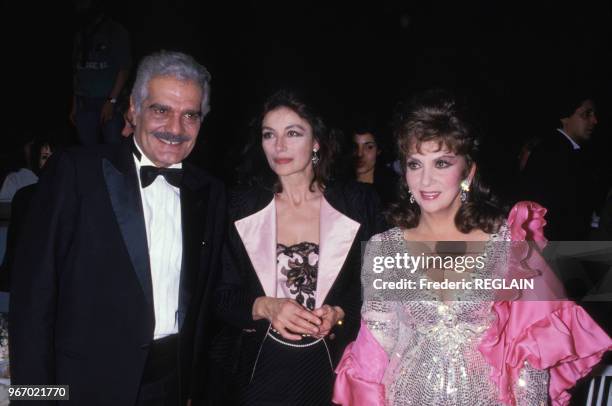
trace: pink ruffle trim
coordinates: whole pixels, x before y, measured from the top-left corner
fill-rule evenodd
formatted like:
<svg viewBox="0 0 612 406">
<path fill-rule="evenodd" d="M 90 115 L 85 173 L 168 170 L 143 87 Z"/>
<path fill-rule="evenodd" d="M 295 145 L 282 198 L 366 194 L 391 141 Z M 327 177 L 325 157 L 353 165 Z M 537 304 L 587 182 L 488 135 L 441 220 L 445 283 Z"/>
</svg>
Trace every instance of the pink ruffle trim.
<svg viewBox="0 0 612 406">
<path fill-rule="evenodd" d="M 507 223 L 510 228 L 512 241 L 524 241 L 528 240 L 533 241 L 540 242 L 539 246 L 542 248 L 546 241 L 542 228 L 546 225 L 545 216 L 547 209 L 534 202 L 526 201 L 522 201 L 515 204 L 508 215 Z"/>
<path fill-rule="evenodd" d="M 487 361 L 493 368 L 491 379 L 500 388 L 500 400 L 513 405 L 512 389 L 519 376 L 520 371 L 526 360 L 533 367 L 539 369 L 548 369 L 550 374 L 549 395 L 553 405 L 564 405 L 569 402 L 570 396 L 566 389 L 573 387 L 576 381 L 587 374 L 594 365 L 598 363 L 605 352 L 612 349 L 612 341 L 581 307 L 570 301 L 544 302 L 496 302 L 492 309 L 497 316 L 497 322 L 486 332 L 481 341 L 479 349 Z M 526 320 L 533 320 L 534 313 L 547 315 L 524 328 L 520 327 L 527 325 Z"/>
<path fill-rule="evenodd" d="M 363 320 L 356 341 L 348 345 L 336 370 L 337 377 L 335 383 L 332 401 L 337 404 L 348 406 L 360 406 L 364 405 L 381 406 L 385 405 L 385 388 L 381 382 L 388 363 L 388 358 L 384 350 L 370 332 Z"/>
<path fill-rule="evenodd" d="M 612 340 L 582 308 L 571 301 L 547 301 L 527 300 L 524 295 L 521 300 L 493 302 L 492 310 L 496 317 L 496 321 L 485 333 L 478 348 L 492 368 L 491 379 L 500 389 L 500 400 L 508 404 L 514 404 L 513 387 L 525 362 L 538 369 L 548 369 L 550 374 L 549 395 L 553 405 L 566 405 L 571 397 L 567 391 L 577 380 L 586 375 L 594 365 L 598 363 L 605 352 L 612 349 Z M 546 209 L 534 202 L 518 202 L 511 211 L 508 220 L 513 241 L 536 241 L 538 248 L 542 249 L 547 242 L 543 234 L 544 218 Z M 538 293 L 539 297 L 560 297 L 557 292 L 561 288 L 537 250 L 532 250 L 519 246 L 510 262 L 510 273 L 518 273 L 520 268 L 529 273 L 535 270 L 548 282 L 543 285 L 546 290 Z"/>
</svg>

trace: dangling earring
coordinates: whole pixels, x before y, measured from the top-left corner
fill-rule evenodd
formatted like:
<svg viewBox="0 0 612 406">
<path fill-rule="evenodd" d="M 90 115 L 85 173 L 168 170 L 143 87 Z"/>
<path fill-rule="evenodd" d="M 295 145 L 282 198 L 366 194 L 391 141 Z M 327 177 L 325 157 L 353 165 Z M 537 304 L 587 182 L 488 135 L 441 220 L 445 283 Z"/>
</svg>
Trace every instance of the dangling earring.
<svg viewBox="0 0 612 406">
<path fill-rule="evenodd" d="M 465 203 L 468 199 L 468 193 L 470 190 L 470 185 L 467 179 L 461 181 L 460 185 L 461 191 L 460 198 L 462 203 Z"/>
<path fill-rule="evenodd" d="M 413 195 L 411 191 L 409 190 L 408 189 L 409 197 L 409 202 L 412 204 L 416 203 L 415 202 L 414 196 Z"/>
<path fill-rule="evenodd" d="M 311 159 L 314 166 L 316 166 L 320 160 L 320 158 L 319 153 L 317 149 L 313 149 L 312 153 L 312 157 Z"/>
</svg>

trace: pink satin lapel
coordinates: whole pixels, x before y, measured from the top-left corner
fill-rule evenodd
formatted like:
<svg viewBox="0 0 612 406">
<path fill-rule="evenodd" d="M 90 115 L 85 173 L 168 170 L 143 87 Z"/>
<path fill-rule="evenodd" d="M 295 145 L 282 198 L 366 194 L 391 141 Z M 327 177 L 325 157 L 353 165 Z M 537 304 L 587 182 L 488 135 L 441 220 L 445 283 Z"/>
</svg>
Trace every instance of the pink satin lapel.
<svg viewBox="0 0 612 406">
<path fill-rule="evenodd" d="M 360 224 L 349 218 L 336 210 L 323 198 L 321 203 L 320 224 L 320 239 L 316 307 L 321 306 L 342 267 L 359 229 Z M 266 295 L 272 297 L 276 297 L 276 210 L 275 203 L 273 199 L 268 206 L 258 212 L 239 220 L 234 223 Z"/>
<path fill-rule="evenodd" d="M 320 242 L 319 253 L 318 274 L 316 298 L 316 308 L 320 307 L 323 303 L 343 265 L 357 233 L 360 227 L 359 223 L 344 215 L 335 209 L 323 198 L 321 203 L 320 216 Z"/>
<path fill-rule="evenodd" d="M 274 198 L 272 201 L 262 210 L 242 219 L 238 220 L 234 223 L 257 275 L 266 295 L 270 297 L 276 297 L 276 277 L 276 212 Z"/>
</svg>

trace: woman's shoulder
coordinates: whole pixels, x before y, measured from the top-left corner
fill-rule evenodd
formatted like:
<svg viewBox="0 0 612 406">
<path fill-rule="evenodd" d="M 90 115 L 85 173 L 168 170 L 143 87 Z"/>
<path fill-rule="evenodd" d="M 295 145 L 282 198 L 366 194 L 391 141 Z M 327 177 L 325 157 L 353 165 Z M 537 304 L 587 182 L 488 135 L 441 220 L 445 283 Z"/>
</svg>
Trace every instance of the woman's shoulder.
<svg viewBox="0 0 612 406">
<path fill-rule="evenodd" d="M 390 242 L 401 242 L 403 239 L 403 230 L 399 227 L 394 227 L 381 233 L 376 234 L 371 237 L 369 241 L 374 243 L 381 242 L 379 243 Z"/>
<path fill-rule="evenodd" d="M 505 219 L 503 220 L 502 220 L 498 228 L 495 232 L 490 235 L 490 240 L 493 241 L 510 241 L 511 239 L 510 229 L 509 229 L 507 220 Z"/>
</svg>

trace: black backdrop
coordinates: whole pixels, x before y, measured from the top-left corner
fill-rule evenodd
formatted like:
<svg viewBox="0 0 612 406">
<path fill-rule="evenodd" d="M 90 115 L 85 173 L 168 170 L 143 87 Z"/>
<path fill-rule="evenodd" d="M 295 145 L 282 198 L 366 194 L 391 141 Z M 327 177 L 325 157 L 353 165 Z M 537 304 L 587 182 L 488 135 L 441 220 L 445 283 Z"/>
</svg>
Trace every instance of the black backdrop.
<svg viewBox="0 0 612 406">
<path fill-rule="evenodd" d="M 282 85 L 303 86 L 317 91 L 321 107 L 331 124 L 343 127 L 351 117 L 372 112 L 385 129 L 395 103 L 418 89 L 439 86 L 465 91 L 473 97 L 486 132 L 487 171 L 502 191 L 512 184 L 516 154 L 523 139 L 546 133 L 554 124 L 551 103 L 557 91 L 567 84 L 585 83 L 597 89 L 600 122 L 593 143 L 601 153 L 602 165 L 607 164 L 611 87 L 610 43 L 612 22 L 610 1 L 584 0 L 566 4 L 548 0 L 523 3 L 512 1 L 443 2 L 439 1 L 367 2 L 323 1 L 274 1 L 114 0 L 105 2 L 109 14 L 130 30 L 134 60 L 160 48 L 189 52 L 209 68 L 213 77 L 212 111 L 203 124 L 200 143 L 191 158 L 226 179 L 244 139 L 246 124 L 268 91 Z M 48 2 L 5 1 L 3 23 L 4 106 L 2 156 L 8 159 L 27 135 L 58 129 L 72 131 L 67 119 L 71 94 L 71 56 L 75 22 L 72 1 Z"/>
</svg>

